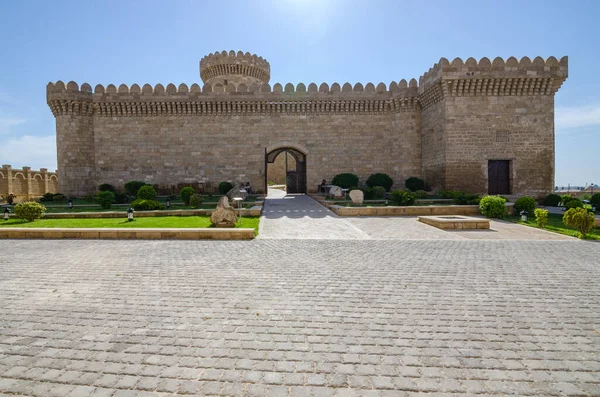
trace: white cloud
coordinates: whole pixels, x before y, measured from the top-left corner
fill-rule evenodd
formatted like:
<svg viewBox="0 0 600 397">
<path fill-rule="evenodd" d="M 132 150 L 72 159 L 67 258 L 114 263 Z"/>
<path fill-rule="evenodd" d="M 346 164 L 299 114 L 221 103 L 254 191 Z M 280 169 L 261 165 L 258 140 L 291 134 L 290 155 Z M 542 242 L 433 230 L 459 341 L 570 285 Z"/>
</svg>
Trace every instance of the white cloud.
<svg viewBox="0 0 600 397">
<path fill-rule="evenodd" d="M 585 127 L 597 126 L 600 127 L 600 104 L 594 104 L 577 107 L 557 107 L 555 111 L 555 125 L 557 130 L 564 130 Z"/>
<path fill-rule="evenodd" d="M 0 114 L 0 134 L 7 134 L 12 131 L 10 131 L 11 127 L 21 124 L 25 122 L 25 121 L 26 120 Z"/>
<path fill-rule="evenodd" d="M 46 168 L 52 172 L 57 168 L 56 139 L 54 135 L 48 136 L 37 136 L 25 135 L 20 137 L 8 138 L 0 142 L 0 157 L 2 164 L 10 164 L 15 168 L 19 168 L 25 166 L 29 166 L 33 169 Z"/>
</svg>

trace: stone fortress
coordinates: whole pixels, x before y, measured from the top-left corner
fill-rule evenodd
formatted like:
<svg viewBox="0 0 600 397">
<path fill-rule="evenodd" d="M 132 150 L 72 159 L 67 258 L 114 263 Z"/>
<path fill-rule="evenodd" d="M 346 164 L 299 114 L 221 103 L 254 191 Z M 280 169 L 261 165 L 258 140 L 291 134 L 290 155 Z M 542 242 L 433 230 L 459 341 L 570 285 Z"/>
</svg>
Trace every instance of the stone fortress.
<svg viewBox="0 0 600 397">
<path fill-rule="evenodd" d="M 250 182 L 255 191 L 265 191 L 270 167 L 281 167 L 283 155 L 292 159 L 293 167 L 285 173 L 289 192 L 315 191 L 322 179 L 329 181 L 337 173 L 354 172 L 364 181 L 371 173 L 384 172 L 394 179 L 394 188 L 403 188 L 405 179 L 411 176 L 421 177 L 432 189 L 453 189 L 467 192 L 540 196 L 554 188 L 554 95 L 568 76 L 568 58 L 509 58 L 453 60 L 442 59 L 420 78 L 384 84 L 278 84 L 270 85 L 270 65 L 265 59 L 248 53 L 223 51 L 208 55 L 200 61 L 200 74 L 203 84 L 156 85 L 108 86 L 58 82 L 47 85 L 47 102 L 56 119 L 59 191 L 70 196 L 80 196 L 95 192 L 99 184 L 108 182 L 118 187 L 131 180 L 141 180 L 162 187 L 185 183 L 198 183 L 208 191 L 216 189 L 220 181 Z"/>
<path fill-rule="evenodd" d="M 22 169 L 15 169 L 6 164 L 1 166 L 0 171 L 0 196 L 4 197 L 9 194 L 13 194 L 15 196 L 15 202 L 24 201 L 41 197 L 46 193 L 58 193 L 58 182 L 57 173 L 49 171 L 45 168 L 38 170 L 32 170 L 31 167 L 22 167 Z"/>
</svg>

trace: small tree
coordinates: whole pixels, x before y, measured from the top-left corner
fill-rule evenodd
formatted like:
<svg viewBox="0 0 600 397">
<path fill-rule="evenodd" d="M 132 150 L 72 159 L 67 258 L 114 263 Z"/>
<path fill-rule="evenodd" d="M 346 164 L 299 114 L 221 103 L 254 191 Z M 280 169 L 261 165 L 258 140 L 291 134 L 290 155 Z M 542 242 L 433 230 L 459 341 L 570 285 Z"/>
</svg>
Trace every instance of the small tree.
<svg viewBox="0 0 600 397">
<path fill-rule="evenodd" d="M 195 194 L 195 190 L 191 187 L 183 187 L 180 192 L 180 196 L 185 205 L 188 206 L 190 205 L 190 200 L 191 196 Z"/>
<path fill-rule="evenodd" d="M 515 215 L 519 215 L 521 211 L 526 211 L 530 214 L 533 214 L 535 210 L 536 206 L 536 202 L 534 198 L 528 196 L 524 196 L 524 197 L 519 198 L 515 203 L 514 207 Z"/>
<path fill-rule="evenodd" d="M 97 189 L 101 192 L 106 191 L 115 192 L 115 188 L 113 185 L 105 183 L 106 184 L 103 184 L 99 185 L 99 189 Z"/>
<path fill-rule="evenodd" d="M 594 214 L 586 209 L 582 208 L 571 208 L 564 213 L 563 219 L 563 223 L 568 226 L 572 227 L 578 230 L 581 238 L 585 238 L 588 232 L 593 228 L 595 223 L 595 219 Z"/>
<path fill-rule="evenodd" d="M 546 196 L 544 200 L 544 206 L 557 206 L 560 204 L 561 200 L 561 196 L 560 196 L 556 194 L 550 194 Z"/>
<path fill-rule="evenodd" d="M 600 209 L 600 193 L 596 193 L 591 196 L 590 203 L 596 207 L 598 209 Z"/>
<path fill-rule="evenodd" d="M 413 192 L 419 190 L 423 190 L 425 189 L 425 185 L 423 179 L 416 177 L 409 177 L 405 182 L 405 184 L 406 188 Z"/>
<path fill-rule="evenodd" d="M 100 191 L 97 195 L 97 200 L 101 207 L 101 208 L 106 209 L 110 209 L 112 205 L 115 201 L 115 195 L 112 191 L 106 190 L 104 191 Z"/>
<path fill-rule="evenodd" d="M 203 196 L 200 194 L 198 194 L 194 193 L 189 199 L 189 205 L 194 208 L 199 208 L 203 201 Z"/>
<path fill-rule="evenodd" d="M 344 189 L 349 189 L 358 185 L 359 180 L 358 176 L 352 173 L 342 173 L 334 176 L 332 180 L 332 185 L 338 186 Z"/>
<path fill-rule="evenodd" d="M 129 181 L 124 185 L 125 191 L 128 195 L 132 196 L 136 196 L 138 191 L 142 186 L 146 185 L 146 182 L 140 181 Z"/>
<path fill-rule="evenodd" d="M 366 182 L 367 186 L 371 188 L 378 186 L 383 187 L 386 191 L 390 190 L 393 184 L 392 178 L 388 175 L 384 173 L 376 173 L 369 176 Z"/>
<path fill-rule="evenodd" d="M 230 182 L 224 181 L 219 183 L 219 193 L 223 195 L 227 194 L 234 186 Z"/>
<path fill-rule="evenodd" d="M 534 212 L 537 225 L 540 228 L 545 228 L 548 222 L 548 210 L 537 208 Z"/>
<path fill-rule="evenodd" d="M 14 209 L 17 217 L 26 221 L 31 222 L 42 217 L 46 211 L 46 207 L 36 202 L 23 202 L 17 204 Z"/>
<path fill-rule="evenodd" d="M 137 197 L 138 199 L 147 200 L 151 200 L 155 201 L 157 197 L 157 193 L 153 186 L 149 185 L 145 185 L 141 187 L 140 187 L 137 193 Z"/>
<path fill-rule="evenodd" d="M 497 196 L 484 196 L 480 201 L 480 209 L 483 215 L 489 218 L 503 218 L 506 213 L 506 207 L 505 205 L 506 201 L 504 198 Z"/>
</svg>

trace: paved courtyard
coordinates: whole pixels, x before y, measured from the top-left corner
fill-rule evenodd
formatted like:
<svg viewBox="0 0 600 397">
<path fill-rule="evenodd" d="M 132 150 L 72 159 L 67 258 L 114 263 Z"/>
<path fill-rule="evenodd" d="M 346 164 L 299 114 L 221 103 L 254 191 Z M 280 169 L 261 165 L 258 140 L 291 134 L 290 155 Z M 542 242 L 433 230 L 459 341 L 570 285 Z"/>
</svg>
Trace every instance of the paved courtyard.
<svg viewBox="0 0 600 397">
<path fill-rule="evenodd" d="M 406 396 L 600 395 L 600 244 L 578 241 L 420 240 L 306 240 L 262 239 L 238 242 L 148 241 L 0 241 L 0 395 L 67 396 L 163 396 L 186 395 L 280 396 Z"/>
</svg>

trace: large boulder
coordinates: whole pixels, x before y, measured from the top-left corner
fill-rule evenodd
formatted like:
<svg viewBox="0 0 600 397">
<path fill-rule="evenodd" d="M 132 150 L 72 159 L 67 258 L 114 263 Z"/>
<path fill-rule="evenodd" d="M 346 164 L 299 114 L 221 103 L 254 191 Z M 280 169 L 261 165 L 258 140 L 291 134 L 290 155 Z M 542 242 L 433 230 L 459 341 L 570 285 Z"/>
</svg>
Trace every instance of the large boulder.
<svg viewBox="0 0 600 397">
<path fill-rule="evenodd" d="M 356 189 L 351 191 L 350 191 L 349 195 L 351 199 L 354 204 L 363 204 L 364 200 L 364 193 L 360 190 Z"/>
<path fill-rule="evenodd" d="M 210 219 L 212 224 L 213 224 L 218 228 L 234 228 L 237 221 L 237 216 L 235 210 L 229 205 L 229 201 L 228 197 L 224 196 L 220 198 L 216 208 L 212 213 Z"/>
<path fill-rule="evenodd" d="M 332 186 L 329 191 L 329 195 L 335 197 L 335 198 L 339 198 L 344 197 L 344 194 L 342 188 L 338 186 Z"/>
</svg>

